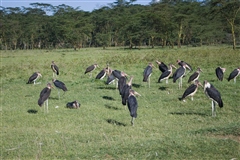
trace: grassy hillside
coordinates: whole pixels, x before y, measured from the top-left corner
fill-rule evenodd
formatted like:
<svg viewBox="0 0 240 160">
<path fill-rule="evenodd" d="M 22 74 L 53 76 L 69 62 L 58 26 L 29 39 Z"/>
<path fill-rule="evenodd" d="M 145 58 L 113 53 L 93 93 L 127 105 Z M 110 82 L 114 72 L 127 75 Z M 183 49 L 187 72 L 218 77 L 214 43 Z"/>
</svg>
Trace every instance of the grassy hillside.
<svg viewBox="0 0 240 160">
<path fill-rule="evenodd" d="M 202 48 L 165 49 L 161 48 L 134 50 L 111 48 L 104 50 L 100 48 L 90 49 L 82 49 L 78 51 L 66 50 L 54 50 L 50 51 L 42 50 L 16 51 L 1 52 L 1 68 L 0 72 L 1 78 L 1 159 L 235 159 L 240 159 L 240 102 L 240 76 L 235 84 L 226 80 L 232 70 L 240 65 L 240 52 L 227 47 L 208 47 Z M 188 97 L 185 102 L 177 100 L 189 85 L 187 81 L 192 72 L 183 78 L 183 88 L 178 90 L 178 85 L 170 79 L 168 84 L 164 82 L 157 83 L 160 73 L 155 62 L 157 60 L 167 63 L 173 63 L 178 67 L 176 63 L 177 58 L 183 60 L 191 64 L 195 72 L 198 66 L 203 70 L 199 79 L 202 84 L 205 79 L 213 84 L 221 93 L 224 105 L 221 109 L 217 106 L 217 117 L 211 117 L 211 102 L 203 92 L 203 88 L 199 88 L 192 102 Z M 122 70 L 133 77 L 133 89 L 143 96 L 137 98 L 139 106 L 138 111 L 138 116 L 135 121 L 135 126 L 131 127 L 129 111 L 121 103 L 121 98 L 114 85 L 105 85 L 106 80 L 94 80 L 99 71 L 106 66 L 107 62 L 112 69 Z M 52 90 L 49 100 L 49 111 L 48 115 L 37 104 L 40 92 L 52 78 L 51 62 L 53 59 L 58 66 L 60 71 L 58 79 L 64 82 L 69 90 L 65 94 L 61 91 L 61 100 L 58 99 L 58 91 L 56 87 Z M 142 82 L 142 72 L 149 62 L 153 62 L 156 68 L 153 69 L 150 89 L 147 84 Z M 30 75 L 36 71 L 40 71 L 44 77 L 39 79 L 40 85 L 26 84 Z M 225 67 L 226 71 L 222 82 L 217 80 L 214 69 L 218 66 Z M 90 64 L 98 63 L 100 67 L 95 70 L 92 78 L 83 73 Z M 66 103 L 77 99 L 81 104 L 80 109 L 66 109 Z"/>
</svg>

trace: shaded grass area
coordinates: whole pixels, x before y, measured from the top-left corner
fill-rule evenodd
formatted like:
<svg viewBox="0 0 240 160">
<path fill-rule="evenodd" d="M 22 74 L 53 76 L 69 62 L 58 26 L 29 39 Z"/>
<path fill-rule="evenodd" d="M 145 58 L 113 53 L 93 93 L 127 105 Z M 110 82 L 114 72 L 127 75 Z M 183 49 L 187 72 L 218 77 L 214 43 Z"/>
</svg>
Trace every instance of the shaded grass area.
<svg viewBox="0 0 240 160">
<path fill-rule="evenodd" d="M 1 138 L 1 159 L 7 159 L 227 159 L 240 158 L 239 149 L 239 142 L 234 138 L 239 137 L 240 89 L 239 76 L 236 84 L 226 81 L 228 74 L 239 65 L 240 54 L 226 47 L 197 48 L 167 49 L 148 49 L 136 50 L 110 49 L 105 50 L 95 49 L 86 49 L 78 51 L 65 50 L 41 51 L 43 50 L 30 51 L 2 52 L 0 75 L 1 75 Z M 204 94 L 200 87 L 192 102 L 188 97 L 185 102 L 177 100 L 188 86 L 186 82 L 191 73 L 183 79 L 183 89 L 177 89 L 177 83 L 173 83 L 171 78 L 168 85 L 164 82 L 157 83 L 160 73 L 158 68 L 154 68 L 151 78 L 151 87 L 142 82 L 142 72 L 149 62 L 154 62 L 158 59 L 167 63 L 175 63 L 178 58 L 190 63 L 195 69 L 200 66 L 203 71 L 199 81 L 208 80 L 221 92 L 224 104 L 224 108 L 217 107 L 217 117 L 211 117 L 211 102 Z M 122 105 L 119 93 L 114 85 L 105 85 L 106 78 L 102 80 L 94 80 L 95 75 L 109 63 L 111 68 L 121 70 L 134 77 L 132 87 L 143 96 L 137 98 L 139 104 L 138 115 L 133 128 L 130 122 L 131 118 L 127 109 Z M 38 97 L 40 92 L 52 78 L 52 72 L 49 65 L 53 59 L 59 67 L 60 73 L 58 79 L 64 82 L 69 90 L 65 94 L 61 91 L 61 99 L 58 100 L 57 89 L 53 89 L 49 101 L 49 113 L 45 114 L 37 104 Z M 41 84 L 37 85 L 26 85 L 29 76 L 37 70 L 41 72 L 43 76 L 40 80 Z M 215 76 L 215 68 L 220 65 L 227 68 L 223 82 L 217 80 Z M 85 68 L 94 63 L 98 63 L 101 68 L 94 71 L 92 78 L 84 74 Z M 80 109 L 65 109 L 66 103 L 77 99 L 81 104 Z"/>
</svg>

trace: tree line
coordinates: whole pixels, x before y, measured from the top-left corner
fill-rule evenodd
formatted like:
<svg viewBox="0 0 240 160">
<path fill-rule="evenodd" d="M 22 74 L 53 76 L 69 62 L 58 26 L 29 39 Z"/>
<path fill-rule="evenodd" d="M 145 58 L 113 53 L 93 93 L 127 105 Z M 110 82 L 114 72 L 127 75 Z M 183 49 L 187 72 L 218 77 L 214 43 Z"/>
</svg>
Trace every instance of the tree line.
<svg viewBox="0 0 240 160">
<path fill-rule="evenodd" d="M 135 0 L 126 1 L 122 0 L 117 1 L 95 10 L 91 12 L 83 11 L 78 7 L 74 8 L 64 4 L 56 6 L 44 3 L 31 3 L 29 7 L 1 7 L 0 14 L 0 49 L 4 50 L 28 49 L 75 48 L 96 47 L 123 46 L 131 48 L 139 48 L 142 46 L 148 46 L 154 48 L 154 46 L 171 47 L 175 46 L 180 48 L 183 45 L 201 46 L 205 44 L 212 45 L 222 43 L 231 44 L 235 50 L 237 45 L 240 41 L 240 0 L 208 0 L 204 1 L 192 0 L 169 0 L 153 1 L 147 5 L 134 4 Z"/>
</svg>

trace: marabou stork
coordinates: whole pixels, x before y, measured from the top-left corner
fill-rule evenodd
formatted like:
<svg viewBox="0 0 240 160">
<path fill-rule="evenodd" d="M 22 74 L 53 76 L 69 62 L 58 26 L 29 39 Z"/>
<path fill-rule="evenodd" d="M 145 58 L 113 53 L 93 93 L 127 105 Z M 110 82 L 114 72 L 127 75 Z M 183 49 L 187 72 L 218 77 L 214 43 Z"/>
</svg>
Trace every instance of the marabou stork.
<svg viewBox="0 0 240 160">
<path fill-rule="evenodd" d="M 203 71 L 198 67 L 196 71 L 189 77 L 188 82 L 188 83 L 193 82 L 199 78 L 200 75 L 201 74 L 199 73 Z"/>
<path fill-rule="evenodd" d="M 76 100 L 72 102 L 68 102 L 66 105 L 66 107 L 72 109 L 76 109 L 80 108 L 81 104 L 77 101 Z"/>
<path fill-rule="evenodd" d="M 217 77 L 221 82 L 223 79 L 224 73 L 226 70 L 226 68 L 223 68 L 219 66 L 219 67 L 216 68 L 215 71 Z"/>
<path fill-rule="evenodd" d="M 36 72 L 32 74 L 29 78 L 28 82 L 25 84 L 32 84 L 30 83 L 34 82 L 34 84 L 39 84 L 42 82 L 35 83 L 37 80 L 38 79 L 43 76 L 41 74 L 40 72 Z"/>
<path fill-rule="evenodd" d="M 185 74 L 186 70 L 186 64 L 184 63 L 183 62 L 182 66 L 179 67 L 173 74 L 173 83 L 175 83 L 179 78 L 179 89 L 182 88 L 182 78 Z"/>
<path fill-rule="evenodd" d="M 184 63 L 186 67 L 189 71 L 192 71 L 192 69 L 191 65 L 186 62 L 183 61 L 178 59 L 177 62 L 180 66 L 183 66 Z"/>
<path fill-rule="evenodd" d="M 132 86 L 132 82 L 133 78 L 131 75 L 129 82 L 124 85 L 122 89 L 122 94 L 121 95 L 122 101 L 122 105 L 126 106 L 128 97 L 129 95 L 129 90 L 130 90 Z M 126 110 L 126 107 L 125 108 Z"/>
<path fill-rule="evenodd" d="M 150 77 L 152 73 L 152 67 L 153 67 L 155 66 L 151 63 L 149 63 L 147 67 L 145 69 L 143 73 L 143 82 L 148 82 L 148 83 L 150 89 Z"/>
<path fill-rule="evenodd" d="M 173 64 L 169 64 L 169 69 L 163 72 L 160 76 L 158 80 L 158 83 L 161 83 L 159 82 L 166 79 L 166 83 L 168 83 L 168 80 L 169 78 L 172 74 L 172 68 L 173 66 L 176 70 L 176 68 Z"/>
<path fill-rule="evenodd" d="M 47 114 L 48 112 L 48 99 L 50 95 L 51 91 L 51 88 L 53 88 L 50 82 L 49 84 L 48 82 L 47 86 L 48 87 L 46 87 L 40 92 L 40 96 L 38 100 L 38 105 L 41 107 L 44 103 L 44 113 L 45 111 L 45 106 L 47 109 Z"/>
<path fill-rule="evenodd" d="M 58 96 L 60 100 L 60 94 L 59 90 L 62 89 L 64 92 L 64 94 L 66 90 L 67 91 L 68 90 L 65 84 L 62 82 L 58 80 L 54 79 L 52 79 L 52 81 L 56 87 L 57 89 L 58 87 Z"/>
<path fill-rule="evenodd" d="M 98 64 L 94 64 L 86 68 L 84 75 L 85 74 L 89 73 L 90 75 L 90 79 L 92 76 L 92 71 L 93 71 L 98 67 L 99 68 Z"/>
<path fill-rule="evenodd" d="M 118 88 L 120 96 L 122 93 L 122 89 L 125 84 L 126 84 L 127 78 L 127 74 L 125 72 L 121 72 L 121 76 L 118 81 Z"/>
<path fill-rule="evenodd" d="M 232 79 L 234 79 L 234 83 L 236 83 L 236 79 L 237 77 L 240 73 L 240 67 L 239 67 L 235 69 L 230 73 L 230 74 L 228 78 L 228 82 L 229 81 Z"/>
<path fill-rule="evenodd" d="M 118 87 L 118 81 L 121 76 L 121 71 L 117 70 L 115 70 L 109 69 L 109 71 L 108 78 L 106 84 L 108 84 L 108 85 L 115 82 L 116 84 L 116 90 Z"/>
<path fill-rule="evenodd" d="M 216 115 L 216 106 L 215 108 L 216 102 L 221 109 L 223 106 L 223 102 L 221 96 L 221 95 L 217 89 L 211 84 L 207 81 L 205 79 L 204 84 L 204 91 L 207 97 L 212 100 L 212 116 L 215 117 Z"/>
<path fill-rule="evenodd" d="M 158 65 L 159 69 L 162 73 L 168 70 L 169 70 L 169 69 L 165 63 L 164 65 L 164 63 L 157 60 L 156 62 Z"/>
<path fill-rule="evenodd" d="M 112 72 L 114 71 L 110 68 L 109 69 L 108 76 L 106 84 L 108 85 L 114 82 L 116 78 L 113 74 Z"/>
<path fill-rule="evenodd" d="M 136 98 L 135 95 L 137 95 L 141 96 L 140 94 L 135 91 L 131 89 L 129 91 L 128 101 L 127 99 L 127 104 L 130 114 L 131 118 L 132 116 L 131 123 L 133 127 L 134 125 L 134 119 L 137 118 L 137 113 L 138 103 Z"/>
<path fill-rule="evenodd" d="M 197 91 L 199 85 L 203 87 L 201 83 L 197 80 L 195 80 L 193 85 L 192 83 L 187 89 L 186 89 L 181 98 L 178 99 L 181 100 L 186 101 L 184 99 L 189 96 L 191 96 L 191 100 L 193 101 L 193 97 Z"/>
<path fill-rule="evenodd" d="M 106 75 L 108 71 L 108 70 L 109 69 L 105 68 L 104 69 L 100 71 L 96 77 L 96 79 L 103 79 Z"/>
<path fill-rule="evenodd" d="M 59 76 L 59 69 L 57 65 L 56 65 L 54 61 L 52 61 L 51 68 L 53 71 L 53 79 L 56 75 L 56 78 L 58 74 Z M 54 75 L 55 75 L 55 76 L 54 77 Z"/>
</svg>

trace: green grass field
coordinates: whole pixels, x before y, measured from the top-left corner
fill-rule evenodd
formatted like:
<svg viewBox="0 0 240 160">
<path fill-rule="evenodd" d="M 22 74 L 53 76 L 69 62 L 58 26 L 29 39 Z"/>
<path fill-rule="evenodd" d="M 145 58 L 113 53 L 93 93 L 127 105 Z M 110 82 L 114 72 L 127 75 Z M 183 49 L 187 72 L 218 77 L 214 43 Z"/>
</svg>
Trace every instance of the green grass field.
<svg viewBox="0 0 240 160">
<path fill-rule="evenodd" d="M 228 82 L 227 78 L 232 70 L 240 65 L 240 50 L 233 51 L 231 47 L 224 47 L 204 47 L 173 49 L 163 48 L 134 50 L 111 48 L 104 50 L 100 48 L 82 49 L 78 51 L 68 50 L 53 50 L 49 51 L 43 50 L 13 51 L 1 51 L 1 106 L 0 110 L 1 116 L 1 159 L 139 159 L 227 159 L 240 159 L 240 76 L 235 85 L 232 81 Z M 177 58 L 183 60 L 191 64 L 195 72 L 198 66 L 203 70 L 199 79 L 202 84 L 205 79 L 213 84 L 221 93 L 224 105 L 221 109 L 217 106 L 217 117 L 211 117 L 211 101 L 205 95 L 201 86 L 196 94 L 193 101 L 188 97 L 185 102 L 177 100 L 188 86 L 187 81 L 192 72 L 183 78 L 183 88 L 178 90 L 178 85 L 170 79 L 168 84 L 164 82 L 157 83 L 160 73 L 155 62 L 157 60 L 167 63 L 173 63 L 178 67 L 176 63 Z M 108 62 L 112 69 L 118 69 L 133 77 L 133 89 L 143 96 L 137 97 L 138 103 L 138 116 L 135 121 L 135 127 L 131 126 L 129 111 L 121 103 L 121 98 L 114 85 L 105 85 L 106 80 L 94 80 L 101 69 L 105 68 Z M 69 90 L 58 101 L 58 93 L 56 88 L 52 89 L 49 101 L 49 113 L 47 114 L 37 104 L 40 92 L 52 78 L 51 62 L 53 59 L 58 66 L 60 71 L 58 79 L 64 82 Z M 150 61 L 157 67 L 153 69 L 150 89 L 147 84 L 142 82 L 142 72 Z M 40 85 L 26 84 L 30 75 L 36 71 L 40 71 L 44 77 L 39 79 Z M 217 80 L 214 69 L 218 66 L 225 67 L 226 71 L 222 82 Z M 83 73 L 90 64 L 98 63 L 100 67 L 95 70 L 92 78 Z M 80 109 L 66 109 L 66 103 L 77 99 L 81 104 Z"/>
</svg>

